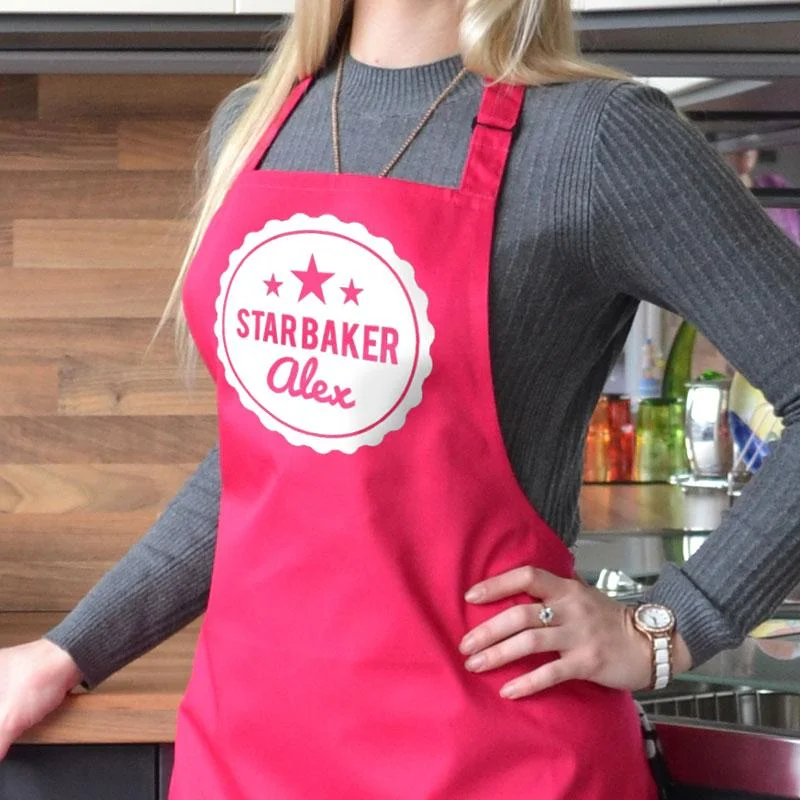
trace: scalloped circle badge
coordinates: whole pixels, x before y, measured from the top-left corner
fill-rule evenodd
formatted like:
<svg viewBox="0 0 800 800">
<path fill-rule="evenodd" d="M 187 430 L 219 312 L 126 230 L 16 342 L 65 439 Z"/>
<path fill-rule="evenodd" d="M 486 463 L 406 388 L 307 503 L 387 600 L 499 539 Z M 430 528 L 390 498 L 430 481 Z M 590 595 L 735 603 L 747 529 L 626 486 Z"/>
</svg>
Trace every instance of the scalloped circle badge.
<svg viewBox="0 0 800 800">
<path fill-rule="evenodd" d="M 216 303 L 215 335 L 226 380 L 237 392 L 243 406 L 253 412 L 267 429 L 278 433 L 295 446 L 308 446 L 320 454 L 335 451 L 351 454 L 363 445 L 378 445 L 387 433 L 402 428 L 408 412 L 422 401 L 422 385 L 432 368 L 430 350 L 435 332 L 427 317 L 428 299 L 417 284 L 412 266 L 398 257 L 390 241 L 371 235 L 361 223 L 344 223 L 330 214 L 316 217 L 297 214 L 286 220 L 271 220 L 259 231 L 246 234 L 242 246 L 231 254 Z"/>
</svg>

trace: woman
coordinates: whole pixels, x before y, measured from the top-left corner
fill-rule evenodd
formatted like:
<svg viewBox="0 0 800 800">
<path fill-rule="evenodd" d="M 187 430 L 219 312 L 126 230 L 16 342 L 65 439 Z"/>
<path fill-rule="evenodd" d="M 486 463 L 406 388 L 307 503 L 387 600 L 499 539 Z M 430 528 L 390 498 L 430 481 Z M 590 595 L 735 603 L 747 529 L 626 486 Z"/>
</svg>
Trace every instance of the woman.
<svg viewBox="0 0 800 800">
<path fill-rule="evenodd" d="M 8 741 L 49 711 L 81 678 L 89 688 L 206 609 L 189 685 L 179 710 L 173 798 L 261 798 L 654 798 L 631 691 L 658 684 L 741 639 L 790 590 L 799 564 L 795 487 L 800 468 L 797 338 L 800 256 L 725 164 L 661 94 L 580 59 L 574 52 L 569 7 L 562 1 L 355 0 L 351 10 L 335 0 L 302 1 L 267 73 L 223 104 L 212 129 L 216 167 L 170 310 L 182 303 L 192 336 L 219 389 L 220 450 L 211 454 L 154 527 L 46 639 L 4 651 L 2 707 Z M 592 408 L 628 331 L 639 297 L 658 302 L 695 321 L 785 415 L 786 435 L 733 512 L 683 570 L 666 569 L 637 616 L 576 579 L 573 564 L 583 433 Z M 749 273 L 754 295 L 744 303 L 733 288 Z"/>
<path fill-rule="evenodd" d="M 790 184 L 783 175 L 776 172 L 762 172 L 757 175 L 752 175 L 758 164 L 760 153 L 755 147 L 748 149 L 724 153 L 725 161 L 734 168 L 745 186 L 749 188 L 790 188 Z M 800 246 L 800 210 L 793 208 L 766 208 L 766 213 L 784 232 L 796 245 Z"/>
</svg>

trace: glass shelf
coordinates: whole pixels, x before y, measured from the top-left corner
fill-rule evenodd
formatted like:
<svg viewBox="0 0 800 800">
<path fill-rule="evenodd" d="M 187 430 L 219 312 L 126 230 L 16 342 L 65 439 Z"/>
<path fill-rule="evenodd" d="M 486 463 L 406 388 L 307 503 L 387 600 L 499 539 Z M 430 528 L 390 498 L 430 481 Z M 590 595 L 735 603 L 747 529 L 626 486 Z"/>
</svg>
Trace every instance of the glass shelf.
<svg viewBox="0 0 800 800">
<path fill-rule="evenodd" d="M 723 652 L 701 665 L 676 677 L 682 681 L 709 683 L 737 687 L 747 687 L 782 692 L 800 693 L 800 634 L 763 639 L 748 638 L 738 649 Z"/>
</svg>

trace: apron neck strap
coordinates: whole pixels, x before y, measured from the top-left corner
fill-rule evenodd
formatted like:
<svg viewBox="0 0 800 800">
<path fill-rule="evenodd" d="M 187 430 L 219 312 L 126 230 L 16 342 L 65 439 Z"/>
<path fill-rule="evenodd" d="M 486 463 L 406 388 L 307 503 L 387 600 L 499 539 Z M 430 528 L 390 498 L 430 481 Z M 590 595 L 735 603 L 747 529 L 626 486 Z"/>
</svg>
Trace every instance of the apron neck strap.
<svg viewBox="0 0 800 800">
<path fill-rule="evenodd" d="M 496 197 L 499 192 L 512 142 L 514 131 L 519 119 L 525 95 L 525 86 L 502 83 L 491 84 L 487 81 L 477 115 L 473 121 L 473 130 L 460 189 L 469 193 Z M 285 122 L 294 110 L 313 81 L 313 76 L 309 76 L 296 84 L 258 142 L 245 164 L 243 171 L 255 170 Z"/>
<path fill-rule="evenodd" d="M 496 197 L 499 192 L 512 143 L 514 131 L 519 119 L 525 95 L 525 86 L 505 83 L 490 84 L 487 80 L 477 115 L 473 121 L 473 131 L 463 175 L 461 190 L 470 193 Z"/>
<path fill-rule="evenodd" d="M 259 140 L 245 164 L 243 171 L 247 172 L 258 169 L 259 164 L 276 137 L 285 122 L 294 110 L 312 82 L 313 77 L 309 76 L 295 84 L 295 85 Z"/>
</svg>

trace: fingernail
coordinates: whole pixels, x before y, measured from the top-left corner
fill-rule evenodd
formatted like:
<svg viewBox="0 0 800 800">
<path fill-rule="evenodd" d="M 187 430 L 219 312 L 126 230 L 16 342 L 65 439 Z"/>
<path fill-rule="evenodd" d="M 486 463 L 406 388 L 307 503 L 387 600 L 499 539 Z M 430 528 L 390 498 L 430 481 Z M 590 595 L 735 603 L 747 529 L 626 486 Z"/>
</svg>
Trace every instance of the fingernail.
<svg viewBox="0 0 800 800">
<path fill-rule="evenodd" d="M 474 636 L 470 635 L 465 638 L 462 642 L 460 646 L 461 651 L 466 654 L 472 652 L 475 648 L 477 643 Z"/>
<path fill-rule="evenodd" d="M 482 655 L 475 655 L 470 657 L 465 663 L 466 668 L 472 670 L 479 670 L 483 668 L 486 664 L 486 660 L 485 656 L 481 654 Z"/>
<path fill-rule="evenodd" d="M 516 696 L 518 692 L 518 688 L 514 683 L 503 686 L 500 690 L 500 695 L 505 698 L 511 698 Z"/>
<path fill-rule="evenodd" d="M 467 591 L 464 597 L 469 602 L 473 602 L 478 600 L 482 598 L 486 593 L 485 588 L 479 586 L 473 587 Z"/>
</svg>

